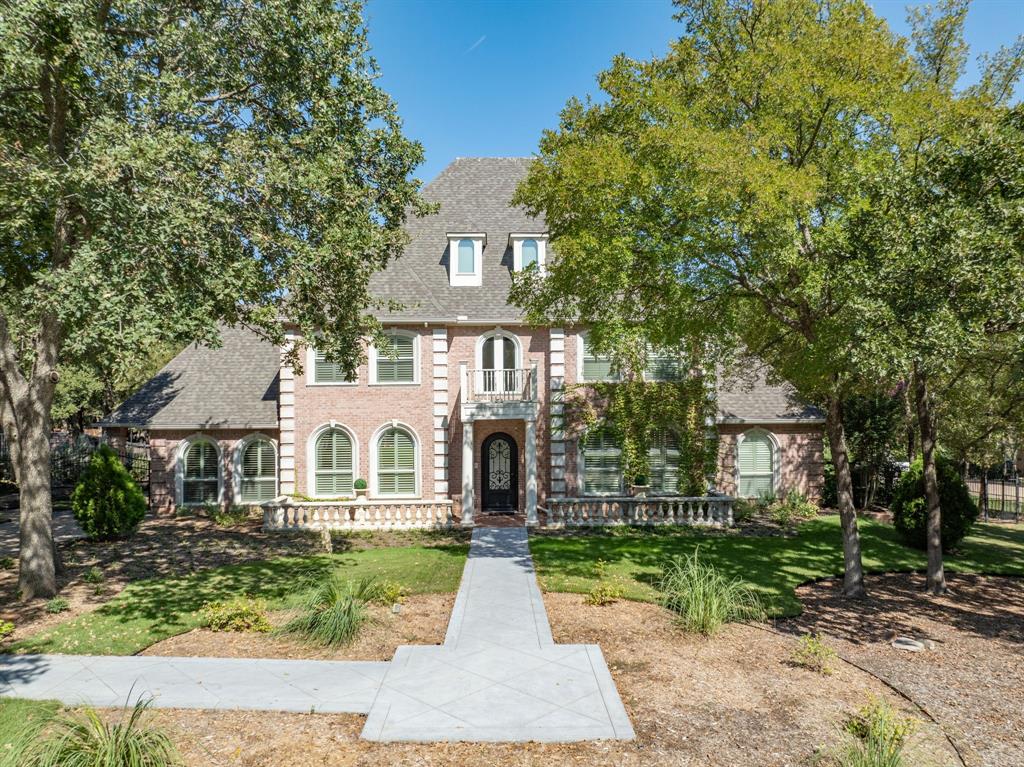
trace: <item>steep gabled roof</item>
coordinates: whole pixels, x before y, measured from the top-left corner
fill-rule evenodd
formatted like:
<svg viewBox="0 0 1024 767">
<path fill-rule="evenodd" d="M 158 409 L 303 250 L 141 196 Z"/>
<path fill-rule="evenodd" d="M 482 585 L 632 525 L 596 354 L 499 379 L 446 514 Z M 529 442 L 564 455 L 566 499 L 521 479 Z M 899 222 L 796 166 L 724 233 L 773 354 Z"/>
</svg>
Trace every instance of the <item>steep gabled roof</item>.
<svg viewBox="0 0 1024 767">
<path fill-rule="evenodd" d="M 104 420 L 99 425 L 110 427 L 155 428 L 227 428 L 276 429 L 278 425 L 277 399 L 280 358 L 279 349 L 247 329 L 221 327 L 222 347 L 211 348 L 195 344 L 186 348 Z"/>
<path fill-rule="evenodd" d="M 394 321 L 438 321 L 454 323 L 459 316 L 465 316 L 468 322 L 496 323 L 518 321 L 522 316 L 521 310 L 507 304 L 511 285 L 512 251 L 508 244 L 509 233 L 543 233 L 547 228 L 543 220 L 530 217 L 522 208 L 510 207 L 509 202 L 518 184 L 525 176 L 532 160 L 528 158 L 458 158 L 444 169 L 423 191 L 424 198 L 441 206 L 438 213 L 409 221 L 406 228 L 411 240 L 402 255 L 371 280 L 371 293 L 379 298 L 397 301 L 405 307 L 401 312 L 381 314 L 379 318 Z M 484 232 L 487 239 L 482 261 L 482 287 L 453 287 L 449 285 L 448 232 Z"/>
<path fill-rule="evenodd" d="M 771 381 L 765 367 L 752 367 L 739 374 L 728 375 L 719 371 L 717 382 L 718 420 L 723 423 L 735 422 L 740 423 L 751 422 L 770 423 L 774 421 L 803 421 L 820 422 L 823 418 L 822 412 L 814 406 L 800 400 L 793 386 L 785 382 Z"/>
</svg>

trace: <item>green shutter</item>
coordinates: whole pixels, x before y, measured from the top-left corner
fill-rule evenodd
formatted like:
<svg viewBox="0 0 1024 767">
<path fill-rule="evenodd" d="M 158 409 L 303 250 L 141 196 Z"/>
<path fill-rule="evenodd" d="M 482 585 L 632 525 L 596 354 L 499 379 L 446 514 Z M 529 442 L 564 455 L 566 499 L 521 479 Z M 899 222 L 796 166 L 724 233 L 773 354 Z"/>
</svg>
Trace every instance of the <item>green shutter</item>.
<svg viewBox="0 0 1024 767">
<path fill-rule="evenodd" d="M 756 497 L 771 494 L 773 489 L 773 478 L 774 470 L 771 443 L 767 434 L 746 434 L 739 446 L 738 451 L 738 466 L 740 478 L 739 487 L 739 494 L 744 497 Z"/>
<path fill-rule="evenodd" d="M 352 443 L 347 433 L 340 429 L 326 429 L 318 438 L 315 447 L 315 465 L 314 469 L 315 483 L 314 493 L 318 496 L 342 496 L 351 495 L 353 491 L 353 458 Z"/>
<path fill-rule="evenodd" d="M 191 444 L 184 457 L 183 486 L 183 502 L 189 504 L 214 503 L 218 501 L 219 489 L 219 471 L 217 450 L 211 442 L 202 441 Z"/>
<path fill-rule="evenodd" d="M 345 376 L 342 366 L 337 363 L 327 361 L 325 355 L 319 351 L 314 352 L 314 362 L 313 379 L 314 383 L 340 383 L 351 382 L 351 380 Z"/>
<path fill-rule="evenodd" d="M 672 355 L 661 354 L 649 356 L 645 373 L 645 379 L 652 381 L 675 381 L 680 380 L 683 376 L 683 370 L 679 357 Z"/>
<path fill-rule="evenodd" d="M 583 380 L 596 381 L 614 378 L 611 359 L 605 356 L 600 356 L 585 354 L 583 361 Z"/>
<path fill-rule="evenodd" d="M 377 458 L 378 492 L 382 495 L 411 495 L 415 493 L 416 485 L 415 462 L 415 442 L 408 433 L 400 429 L 390 429 L 382 434 L 378 442 Z"/>
<path fill-rule="evenodd" d="M 267 440 L 259 439 L 251 442 L 245 448 L 242 458 L 242 468 L 241 501 L 251 503 L 260 503 L 271 499 L 275 496 L 276 488 L 276 454 L 273 444 Z"/>
<path fill-rule="evenodd" d="M 654 491 L 664 493 L 677 493 L 679 489 L 679 449 L 676 437 L 670 430 L 660 430 L 653 436 L 650 444 L 648 456 L 649 470 L 649 482 Z"/>
<path fill-rule="evenodd" d="M 415 381 L 415 352 L 414 345 L 417 339 L 413 336 L 401 334 L 392 334 L 387 336 L 389 345 L 378 350 L 377 357 L 377 374 L 376 383 L 410 383 Z"/>
<path fill-rule="evenodd" d="M 583 457 L 584 469 L 584 494 L 589 495 L 605 495 L 621 493 L 622 486 L 621 450 L 606 430 L 590 433 L 584 445 Z"/>
</svg>

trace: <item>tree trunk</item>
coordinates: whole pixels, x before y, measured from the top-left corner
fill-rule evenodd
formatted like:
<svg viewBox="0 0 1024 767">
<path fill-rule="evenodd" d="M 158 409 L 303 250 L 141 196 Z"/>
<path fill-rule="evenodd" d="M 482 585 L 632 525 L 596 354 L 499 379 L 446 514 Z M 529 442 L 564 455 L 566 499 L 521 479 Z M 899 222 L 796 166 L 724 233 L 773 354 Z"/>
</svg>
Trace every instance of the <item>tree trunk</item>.
<svg viewBox="0 0 1024 767">
<path fill-rule="evenodd" d="M 944 574 L 941 540 L 941 514 L 935 454 L 936 448 L 935 427 L 926 375 L 915 367 L 915 387 L 919 434 L 920 433 L 927 514 L 927 589 L 930 593 L 938 595 L 944 593 L 947 587 Z"/>
<path fill-rule="evenodd" d="M 19 424 L 19 461 L 15 464 L 20 491 L 20 551 L 19 588 L 22 599 L 47 598 L 54 596 L 57 591 L 57 555 L 52 530 L 52 502 L 50 482 L 50 451 L 48 423 Z"/>
<path fill-rule="evenodd" d="M 826 427 L 835 471 L 837 502 L 842 526 L 844 561 L 844 578 L 843 595 L 854 599 L 866 597 L 861 550 L 856 514 L 853 499 L 852 479 L 842 417 L 842 409 L 838 396 L 832 396 L 828 402 L 826 417 Z"/>
</svg>

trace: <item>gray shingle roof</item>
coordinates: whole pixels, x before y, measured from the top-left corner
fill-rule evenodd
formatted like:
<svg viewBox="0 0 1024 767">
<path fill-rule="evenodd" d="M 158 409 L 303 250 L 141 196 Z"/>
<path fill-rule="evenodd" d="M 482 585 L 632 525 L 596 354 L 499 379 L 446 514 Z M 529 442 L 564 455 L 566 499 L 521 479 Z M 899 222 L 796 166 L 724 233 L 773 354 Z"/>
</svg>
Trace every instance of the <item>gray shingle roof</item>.
<svg viewBox="0 0 1024 767">
<path fill-rule="evenodd" d="M 793 387 L 789 383 L 769 381 L 766 369 L 749 369 L 742 375 L 718 373 L 717 396 L 719 412 L 718 419 L 724 422 L 820 421 L 823 415 L 819 409 L 799 400 Z"/>
<path fill-rule="evenodd" d="M 468 322 L 500 323 L 521 320 L 522 312 L 507 302 L 511 283 L 512 251 L 508 244 L 509 233 L 543 233 L 547 230 L 543 219 L 531 218 L 522 208 L 510 207 L 509 201 L 532 162 L 532 158 L 458 158 L 448 166 L 424 189 L 423 196 L 429 201 L 440 204 L 437 214 L 409 221 L 406 228 L 411 240 L 404 253 L 371 280 L 371 291 L 376 297 L 400 302 L 405 308 L 397 313 L 381 313 L 381 319 L 412 321 L 437 320 L 454 322 L 457 316 L 465 315 Z M 450 287 L 448 271 L 448 232 L 482 232 L 487 235 L 482 262 L 482 287 Z"/>
<path fill-rule="evenodd" d="M 246 329 L 221 327 L 222 346 L 216 349 L 195 344 L 186 348 L 104 420 L 99 425 L 139 428 L 277 428 L 278 420 L 277 400 L 280 357 L 278 348 Z"/>
</svg>

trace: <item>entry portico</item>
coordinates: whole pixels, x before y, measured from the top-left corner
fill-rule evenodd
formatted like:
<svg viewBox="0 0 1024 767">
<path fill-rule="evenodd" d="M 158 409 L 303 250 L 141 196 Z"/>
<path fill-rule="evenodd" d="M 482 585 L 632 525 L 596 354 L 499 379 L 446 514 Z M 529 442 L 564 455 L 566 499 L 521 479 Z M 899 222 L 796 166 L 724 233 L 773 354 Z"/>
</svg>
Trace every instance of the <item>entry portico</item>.
<svg viewBox="0 0 1024 767">
<path fill-rule="evenodd" d="M 502 455 L 500 445 L 492 439 L 487 445 L 496 449 L 483 452 L 478 451 L 475 425 L 477 421 L 523 421 L 523 450 L 525 477 L 522 508 L 528 525 L 537 525 L 538 474 L 537 463 L 537 423 L 540 410 L 538 391 L 538 374 L 536 362 L 529 368 L 505 369 L 497 377 L 491 369 L 471 370 L 466 363 L 460 363 L 460 390 L 462 394 L 460 413 L 463 431 L 462 448 L 462 525 L 473 526 L 475 515 L 487 509 L 477 509 L 476 494 L 476 480 L 479 473 L 482 483 L 489 481 L 508 483 L 511 479 L 501 472 L 488 472 L 489 453 L 502 460 L 511 460 Z M 511 492 L 518 495 L 516 483 L 511 488 Z M 516 497 L 515 508 L 521 507 Z"/>
</svg>

